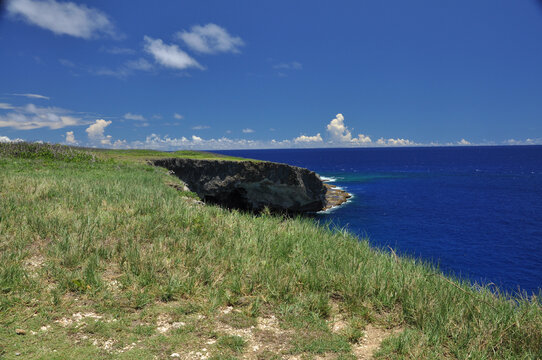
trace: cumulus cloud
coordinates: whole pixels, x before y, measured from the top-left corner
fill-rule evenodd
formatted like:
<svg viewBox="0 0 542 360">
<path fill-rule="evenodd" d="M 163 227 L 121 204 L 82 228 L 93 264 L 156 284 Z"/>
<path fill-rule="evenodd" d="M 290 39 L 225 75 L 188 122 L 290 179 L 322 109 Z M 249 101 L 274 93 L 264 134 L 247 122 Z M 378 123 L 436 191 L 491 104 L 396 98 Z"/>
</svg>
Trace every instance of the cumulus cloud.
<svg viewBox="0 0 542 360">
<path fill-rule="evenodd" d="M 112 147 L 117 149 L 122 148 L 128 148 L 129 146 L 126 140 L 116 140 L 112 145 Z"/>
<path fill-rule="evenodd" d="M 0 143 L 10 143 L 23 142 L 24 140 L 19 138 L 15 139 L 10 139 L 9 137 L 5 136 L 0 136 Z"/>
<path fill-rule="evenodd" d="M 330 136 L 332 142 L 347 142 L 351 141 L 352 137 L 351 133 L 348 129 L 344 123 L 344 116 L 339 113 L 327 126 L 327 130 Z"/>
<path fill-rule="evenodd" d="M 192 129 L 195 130 L 203 130 L 208 129 L 211 127 L 204 125 L 196 125 L 198 126 L 193 126 Z"/>
<path fill-rule="evenodd" d="M 327 130 L 329 134 L 331 142 L 338 144 L 361 145 L 369 145 L 372 141 L 370 137 L 360 133 L 357 137 L 353 138 L 351 132 L 347 127 L 344 122 L 344 116 L 340 113 L 335 116 L 327 126 Z"/>
<path fill-rule="evenodd" d="M 322 142 L 323 140 L 319 132 L 314 136 L 308 136 L 302 135 L 294 139 L 294 142 L 297 143 L 309 143 Z"/>
<path fill-rule="evenodd" d="M 40 99 L 49 100 L 50 98 L 46 96 L 38 94 L 28 93 L 25 93 L 21 94 L 13 94 L 11 95 L 17 96 L 21 96 L 29 98 Z"/>
<path fill-rule="evenodd" d="M 110 125 L 113 121 L 107 121 L 103 119 L 97 119 L 94 124 L 90 125 L 86 130 L 88 137 L 92 142 L 96 142 L 102 145 L 111 145 L 111 136 L 109 135 L 106 136 L 104 133 L 105 128 Z"/>
<path fill-rule="evenodd" d="M 184 31 L 176 33 L 176 37 L 182 40 L 188 47 L 197 52 L 209 54 L 213 54 L 223 52 L 238 53 L 241 51 L 238 49 L 244 45 L 244 41 L 239 37 L 235 37 L 230 35 L 227 30 L 213 23 L 210 23 L 203 26 L 197 25 L 191 27 L 190 31 Z"/>
<path fill-rule="evenodd" d="M 75 138 L 74 133 L 73 131 L 67 131 L 65 135 L 65 141 L 67 144 L 74 145 L 78 144 L 78 143 Z"/>
<path fill-rule="evenodd" d="M 173 117 L 178 120 L 179 120 L 183 119 L 183 116 L 181 114 L 175 113 L 174 112 Z"/>
<path fill-rule="evenodd" d="M 387 139 L 381 138 L 379 138 L 376 143 L 377 145 L 386 146 L 410 146 L 417 145 L 416 143 L 412 141 L 407 139 L 397 138 L 398 139 L 391 138 Z"/>
<path fill-rule="evenodd" d="M 67 110 L 55 107 L 39 107 L 32 104 L 28 104 L 21 107 L 12 107 L 13 111 L 4 115 L 0 115 L 0 127 L 9 127 L 21 130 L 30 130 L 47 127 L 54 130 L 69 126 L 83 125 L 86 123 L 79 118 L 70 115 L 71 112 Z"/>
<path fill-rule="evenodd" d="M 459 145 L 471 145 L 471 142 L 470 142 L 463 138 L 464 139 L 462 139 L 456 143 Z"/>
<path fill-rule="evenodd" d="M 144 36 L 144 50 L 153 56 L 156 62 L 166 67 L 178 69 L 180 70 L 190 68 L 197 68 L 202 70 L 205 68 L 176 45 L 167 45 L 160 39 L 154 39 L 148 36 Z"/>
<path fill-rule="evenodd" d="M 145 121 L 146 120 L 145 117 L 139 114 L 134 114 L 127 112 L 129 113 L 124 114 L 124 119 L 131 120 L 141 121 Z"/>
<path fill-rule="evenodd" d="M 232 139 L 224 137 L 216 139 L 204 139 L 195 135 L 191 136 L 190 138 L 184 137 L 176 138 L 172 138 L 168 136 L 162 136 L 155 134 L 151 134 L 143 141 L 135 141 L 130 144 L 131 147 L 138 148 L 144 148 L 164 150 L 192 149 L 197 150 L 239 149 L 273 147 L 279 147 L 281 146 L 279 142 L 275 142 L 277 145 L 267 142 L 256 141 L 244 139 Z"/>
<path fill-rule="evenodd" d="M 249 128 L 246 128 L 241 131 L 244 133 L 252 133 L 256 132 L 254 130 Z"/>
<path fill-rule="evenodd" d="M 7 5 L 7 11 L 14 17 L 23 19 L 29 23 L 51 31 L 59 35 L 67 35 L 87 39 L 95 38 L 101 35 L 106 35 L 114 38 L 118 36 L 112 23 L 106 14 L 99 10 L 90 8 L 85 5 L 72 2 L 58 2 L 54 0 L 10 0 Z"/>
</svg>

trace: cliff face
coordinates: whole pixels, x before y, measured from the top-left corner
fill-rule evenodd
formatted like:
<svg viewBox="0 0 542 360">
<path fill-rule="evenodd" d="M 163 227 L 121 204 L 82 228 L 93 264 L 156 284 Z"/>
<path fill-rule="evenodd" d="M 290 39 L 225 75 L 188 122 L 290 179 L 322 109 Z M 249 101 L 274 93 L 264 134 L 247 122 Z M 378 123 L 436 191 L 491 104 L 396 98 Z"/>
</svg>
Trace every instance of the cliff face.
<svg viewBox="0 0 542 360">
<path fill-rule="evenodd" d="M 154 165 L 164 167 L 170 170 L 188 186 L 190 190 L 196 193 L 206 202 L 215 203 L 227 207 L 258 212 L 266 207 L 273 211 L 293 213 L 314 212 L 324 209 L 327 205 L 326 198 L 327 189 L 316 173 L 306 169 L 282 164 L 266 162 L 206 160 L 178 159 L 171 158 L 150 161 Z"/>
</svg>

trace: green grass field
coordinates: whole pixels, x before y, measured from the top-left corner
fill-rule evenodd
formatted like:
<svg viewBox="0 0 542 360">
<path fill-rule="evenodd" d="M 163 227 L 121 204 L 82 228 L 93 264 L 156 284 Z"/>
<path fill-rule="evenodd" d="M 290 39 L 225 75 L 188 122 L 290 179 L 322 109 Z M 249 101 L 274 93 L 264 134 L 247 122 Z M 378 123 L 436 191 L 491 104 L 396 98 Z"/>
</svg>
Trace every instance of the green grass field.
<svg viewBox="0 0 542 360">
<path fill-rule="evenodd" d="M 282 359 L 352 359 L 373 356 L 380 359 L 542 359 L 542 309 L 540 299 L 512 297 L 445 277 L 430 265 L 377 250 L 347 232 L 318 225 L 312 220 L 300 218 L 289 219 L 263 214 L 259 216 L 195 203 L 192 194 L 180 192 L 167 185 L 178 181 L 161 168 L 152 167 L 139 160 L 166 154 L 143 151 L 87 151 L 58 146 L 23 144 L 0 144 L 0 359 L 172 359 Z M 194 156 L 211 157 L 197 152 Z"/>
</svg>

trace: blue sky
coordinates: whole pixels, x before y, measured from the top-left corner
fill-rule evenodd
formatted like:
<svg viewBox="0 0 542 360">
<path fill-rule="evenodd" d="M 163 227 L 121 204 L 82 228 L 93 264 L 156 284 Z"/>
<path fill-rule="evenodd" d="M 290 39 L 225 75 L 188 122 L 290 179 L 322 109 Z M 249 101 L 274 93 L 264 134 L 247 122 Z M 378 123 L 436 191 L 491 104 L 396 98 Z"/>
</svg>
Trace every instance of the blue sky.
<svg viewBox="0 0 542 360">
<path fill-rule="evenodd" d="M 446 145 L 473 144 L 542 144 L 542 3 L 535 0 L 486 0 L 272 1 L 119 1 L 7 0 L 0 21 L 0 142 L 19 139 L 90 146 L 170 149 L 217 149 L 289 147 Z"/>
</svg>

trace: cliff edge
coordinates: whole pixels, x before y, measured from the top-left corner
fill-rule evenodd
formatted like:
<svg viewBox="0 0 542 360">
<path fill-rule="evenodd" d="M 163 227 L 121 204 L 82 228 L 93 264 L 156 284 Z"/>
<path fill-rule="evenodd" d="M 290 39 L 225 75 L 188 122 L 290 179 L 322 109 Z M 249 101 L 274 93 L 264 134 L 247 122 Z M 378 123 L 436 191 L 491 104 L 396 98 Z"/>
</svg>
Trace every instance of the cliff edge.
<svg viewBox="0 0 542 360">
<path fill-rule="evenodd" d="M 172 158 L 149 161 L 153 165 L 163 167 L 171 171 L 205 202 L 214 203 L 230 208 L 258 212 L 266 208 L 273 212 L 301 213 L 310 212 L 316 212 L 339 204 L 329 204 L 329 198 L 325 196 L 329 190 L 316 173 L 306 169 L 279 163 L 246 161 L 202 160 Z"/>
</svg>

